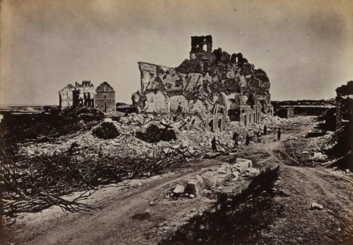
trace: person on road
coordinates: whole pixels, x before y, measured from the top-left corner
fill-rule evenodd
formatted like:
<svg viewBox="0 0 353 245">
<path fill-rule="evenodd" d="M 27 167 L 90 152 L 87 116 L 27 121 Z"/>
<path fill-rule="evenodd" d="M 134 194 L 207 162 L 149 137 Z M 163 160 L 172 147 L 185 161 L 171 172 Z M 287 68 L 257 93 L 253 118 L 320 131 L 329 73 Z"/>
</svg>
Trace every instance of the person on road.
<svg viewBox="0 0 353 245">
<path fill-rule="evenodd" d="M 258 143 L 261 143 L 261 135 L 262 135 L 260 130 L 259 132 L 258 130 L 257 137 Z"/>
<path fill-rule="evenodd" d="M 246 136 L 246 145 L 247 147 L 250 143 L 250 138 L 248 134 Z"/>
<path fill-rule="evenodd" d="M 268 134 L 267 133 L 267 126 L 265 124 L 264 129 L 264 135 Z"/>
<path fill-rule="evenodd" d="M 277 136 L 279 142 L 281 138 L 281 128 L 279 128 L 278 131 Z"/>
<path fill-rule="evenodd" d="M 215 136 L 214 136 L 211 142 L 212 147 L 212 151 L 215 152 L 217 151 L 217 143 L 219 143 Z"/>
<path fill-rule="evenodd" d="M 238 146 L 238 142 L 239 134 L 236 132 L 234 132 L 233 137 L 234 143 L 234 147 L 232 148 L 237 148 Z"/>
</svg>

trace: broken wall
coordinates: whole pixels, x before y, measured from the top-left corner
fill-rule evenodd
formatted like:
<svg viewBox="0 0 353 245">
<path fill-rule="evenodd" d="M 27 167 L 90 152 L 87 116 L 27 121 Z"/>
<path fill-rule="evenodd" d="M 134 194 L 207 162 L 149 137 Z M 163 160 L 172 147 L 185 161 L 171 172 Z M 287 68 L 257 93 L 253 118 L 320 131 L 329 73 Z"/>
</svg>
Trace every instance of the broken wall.
<svg viewBox="0 0 353 245">
<path fill-rule="evenodd" d="M 147 106 L 145 112 L 162 113 L 169 113 L 170 111 L 170 105 L 168 96 L 163 92 L 161 91 L 151 91 L 146 93 L 146 100 Z"/>
<path fill-rule="evenodd" d="M 73 91 L 72 90 L 73 96 L 73 106 L 81 106 L 94 107 L 94 99 L 96 92 L 94 86 L 91 82 L 92 81 L 83 81 L 82 84 L 75 82 L 75 87 Z"/>
<path fill-rule="evenodd" d="M 61 110 L 66 109 L 64 108 L 71 107 L 73 104 L 73 95 L 72 91 L 74 90 L 74 86 L 70 84 L 69 84 L 57 93 L 59 93 L 59 106 Z"/>
<path fill-rule="evenodd" d="M 191 38 L 191 44 L 190 59 L 186 59 L 178 67 L 173 68 L 142 62 L 138 62 L 141 75 L 141 92 L 135 93 L 133 100 L 133 104 L 138 107 L 141 112 L 148 112 L 152 111 L 161 112 L 156 103 L 163 104 L 168 96 L 171 110 L 165 112 L 175 112 L 182 107 L 182 112 L 196 111 L 200 113 L 205 113 L 205 111 L 210 111 L 218 104 L 217 99 L 221 93 L 230 98 L 225 99 L 224 108 L 224 112 L 220 113 L 223 119 L 220 123 L 222 126 L 225 117 L 232 121 L 242 121 L 247 124 L 250 123 L 256 123 L 261 120 L 262 114 L 272 113 L 269 89 L 270 89 L 270 82 L 265 72 L 261 69 L 255 69 L 253 64 L 248 63 L 241 53 L 231 55 L 219 48 L 212 52 L 212 36 L 199 36 Z M 151 104 L 147 98 L 148 106 L 138 93 L 146 95 L 153 91 L 157 91 L 162 92 L 157 96 L 149 95 L 149 99 L 156 101 Z M 212 128 L 223 128 L 218 126 L 219 119 L 213 118 Z M 213 111 L 214 115 L 218 115 L 219 111 Z M 154 109 L 148 108 L 150 105 Z M 243 110 L 240 110 L 240 105 Z"/>
</svg>

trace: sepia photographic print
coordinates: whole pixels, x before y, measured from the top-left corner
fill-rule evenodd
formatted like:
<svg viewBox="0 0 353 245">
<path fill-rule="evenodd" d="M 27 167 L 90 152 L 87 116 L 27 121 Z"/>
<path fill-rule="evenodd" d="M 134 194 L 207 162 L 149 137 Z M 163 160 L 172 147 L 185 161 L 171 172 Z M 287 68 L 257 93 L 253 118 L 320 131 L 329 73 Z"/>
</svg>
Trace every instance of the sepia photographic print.
<svg viewBox="0 0 353 245">
<path fill-rule="evenodd" d="M 288 245 L 353 245 L 353 0 L 1 0 L 0 88 L 0 245 L 7 245 L 203 245 Z"/>
</svg>

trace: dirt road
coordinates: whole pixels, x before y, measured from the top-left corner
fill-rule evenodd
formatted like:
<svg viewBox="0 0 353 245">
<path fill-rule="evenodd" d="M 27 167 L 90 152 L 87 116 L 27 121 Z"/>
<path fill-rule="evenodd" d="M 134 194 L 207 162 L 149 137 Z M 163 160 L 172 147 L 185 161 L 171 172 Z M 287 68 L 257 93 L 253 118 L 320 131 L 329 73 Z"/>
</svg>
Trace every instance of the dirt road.
<svg viewBox="0 0 353 245">
<path fill-rule="evenodd" d="M 180 201 L 170 201 L 164 198 L 165 193 L 181 179 L 188 175 L 193 175 L 201 172 L 203 167 L 219 165 L 231 158 L 223 156 L 213 160 L 204 160 L 178 172 L 166 174 L 142 181 L 142 185 L 132 188 L 121 185 L 106 187 L 97 191 L 87 202 L 96 209 L 88 213 L 64 214 L 56 206 L 39 214 L 27 214 L 20 218 L 14 227 L 15 244 L 140 244 L 155 244 L 160 237 L 151 237 L 147 239 L 151 231 L 156 231 L 159 224 L 169 224 L 170 230 L 176 229 L 183 222 L 192 208 L 198 210 L 207 208 L 210 204 L 205 198 L 187 199 Z M 279 203 L 283 204 L 286 209 L 286 217 L 277 222 L 267 235 L 274 237 L 274 244 L 320 244 L 335 244 L 339 242 L 344 243 L 348 238 L 348 233 L 352 233 L 351 223 L 353 206 L 351 200 L 351 180 L 330 170 L 321 168 L 305 168 L 285 165 L 287 158 L 283 159 L 283 154 L 287 154 L 288 158 L 293 157 L 286 153 L 284 141 L 290 136 L 302 137 L 313 125 L 312 118 L 302 118 L 299 123 L 291 130 L 282 132 L 282 141 L 278 142 L 275 139 L 276 135 L 264 136 L 261 144 L 252 145 L 244 149 L 242 153 L 250 154 L 262 151 L 268 154 L 268 156 L 258 160 L 256 164 L 265 166 L 271 163 L 279 164 L 281 169 L 278 187 L 291 194 L 288 198 L 277 198 Z M 317 202 L 325 206 L 325 211 L 313 211 L 309 210 L 311 202 Z M 145 217 L 146 210 L 149 210 L 150 215 Z M 163 232 L 168 233 L 169 229 Z"/>
</svg>

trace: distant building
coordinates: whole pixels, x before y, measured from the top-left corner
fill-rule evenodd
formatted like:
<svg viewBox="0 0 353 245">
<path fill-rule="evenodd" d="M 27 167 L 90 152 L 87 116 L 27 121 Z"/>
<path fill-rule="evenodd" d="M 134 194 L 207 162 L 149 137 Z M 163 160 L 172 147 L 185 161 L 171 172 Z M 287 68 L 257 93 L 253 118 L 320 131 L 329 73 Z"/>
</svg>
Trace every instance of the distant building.
<svg viewBox="0 0 353 245">
<path fill-rule="evenodd" d="M 73 93 L 72 91 L 76 88 L 71 84 L 69 84 L 57 93 L 59 93 L 59 106 L 61 110 L 66 109 L 64 108 L 71 107 L 73 104 Z"/>
<path fill-rule="evenodd" d="M 69 107 L 84 106 L 96 108 L 101 111 L 108 114 L 110 113 L 114 113 L 116 109 L 115 102 L 115 91 L 107 82 L 103 82 L 96 90 L 92 82 L 90 81 L 84 81 L 81 84 L 75 81 L 75 86 L 69 84 L 64 88 L 58 92 L 59 94 L 59 106 L 60 110 L 62 110 Z"/>
<path fill-rule="evenodd" d="M 105 113 L 113 113 L 116 111 L 115 98 L 115 92 L 113 88 L 106 82 L 104 82 L 98 86 L 96 90 L 95 101 L 95 108 Z"/>
<path fill-rule="evenodd" d="M 75 84 L 75 88 L 73 91 L 73 106 L 83 106 L 94 107 L 94 99 L 96 92 L 94 86 L 91 82 L 92 81 L 83 81 L 80 85 L 77 81 Z"/>
</svg>

